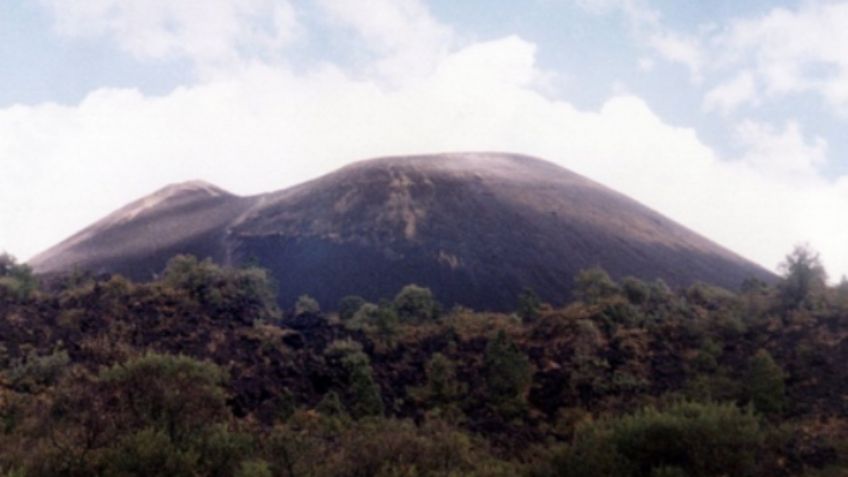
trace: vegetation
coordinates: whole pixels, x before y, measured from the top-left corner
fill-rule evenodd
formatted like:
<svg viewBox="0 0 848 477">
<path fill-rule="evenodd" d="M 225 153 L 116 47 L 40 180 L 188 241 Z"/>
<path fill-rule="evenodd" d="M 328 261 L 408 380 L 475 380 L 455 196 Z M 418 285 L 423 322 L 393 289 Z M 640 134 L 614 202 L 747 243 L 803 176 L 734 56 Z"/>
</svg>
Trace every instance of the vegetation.
<svg viewBox="0 0 848 477">
<path fill-rule="evenodd" d="M 681 291 L 629 277 L 618 282 L 601 269 L 590 269 L 576 277 L 576 301 L 560 308 L 545 304 L 529 289 L 517 298 L 515 313 L 504 314 L 442 308 L 429 289 L 407 285 L 392 299 L 370 304 L 360 297 L 347 297 L 338 304 L 338 313 L 324 311 L 311 297 L 303 296 L 288 311 L 277 308 L 272 280 L 261 268 L 228 269 L 189 257 L 176 257 L 156 282 L 138 284 L 119 277 L 72 276 L 41 285 L 27 267 L 6 256 L 0 258 L 0 476 L 443 476 L 680 476 L 803 477 L 844 475 L 848 470 L 848 421 L 844 396 L 848 395 L 848 286 L 830 286 L 815 254 L 800 247 L 787 257 L 783 280 L 773 285 L 749 280 L 737 293 L 698 283 Z"/>
</svg>

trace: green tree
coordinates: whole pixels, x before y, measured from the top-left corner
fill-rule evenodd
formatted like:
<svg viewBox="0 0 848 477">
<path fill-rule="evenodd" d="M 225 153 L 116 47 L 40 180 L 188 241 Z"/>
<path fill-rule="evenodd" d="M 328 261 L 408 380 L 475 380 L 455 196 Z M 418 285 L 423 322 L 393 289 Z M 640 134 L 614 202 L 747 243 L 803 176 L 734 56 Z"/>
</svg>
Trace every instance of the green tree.
<svg viewBox="0 0 848 477">
<path fill-rule="evenodd" d="M 347 412 L 338 394 L 334 391 L 330 391 L 324 395 L 314 409 L 326 417 L 342 418 L 347 416 Z"/>
<path fill-rule="evenodd" d="M 844 312 L 844 311 L 848 311 L 848 278 L 844 274 L 839 284 L 834 288 L 834 301 L 837 307 Z"/>
<path fill-rule="evenodd" d="M 639 279 L 634 277 L 625 277 L 622 282 L 622 289 L 629 302 L 635 305 L 641 305 L 645 303 L 649 300 L 651 290 L 650 285 Z"/>
<path fill-rule="evenodd" d="M 373 373 L 368 356 L 361 352 L 349 354 L 341 361 L 348 371 L 349 383 L 349 392 L 351 400 L 349 408 L 352 416 L 357 419 L 368 416 L 378 416 L 383 414 L 383 405 L 380 388 L 373 378 Z"/>
<path fill-rule="evenodd" d="M 410 389 L 410 393 L 417 399 L 424 402 L 428 407 L 437 408 L 445 408 L 454 404 L 462 398 L 467 391 L 467 386 L 457 380 L 455 363 L 446 356 L 437 352 L 430 358 L 425 367 L 427 381 L 424 387 Z"/>
<path fill-rule="evenodd" d="M 315 299 L 308 295 L 301 295 L 296 301 L 294 309 L 295 316 L 316 316 L 320 314 L 320 305 Z"/>
<path fill-rule="evenodd" d="M 389 303 L 385 302 L 378 306 L 371 316 L 371 324 L 373 324 L 379 338 L 383 344 L 390 347 L 393 346 L 395 337 L 399 326 L 400 320 L 396 311 Z"/>
<path fill-rule="evenodd" d="M 526 394 L 532 382 L 532 370 L 529 360 L 518 348 L 502 329 L 487 345 L 484 359 L 487 396 L 489 401 L 496 410 L 506 415 L 512 415 L 522 412 L 526 406 Z"/>
<path fill-rule="evenodd" d="M 242 463 L 234 475 L 234 477 L 273 477 L 273 474 L 268 463 L 262 460 L 250 460 Z"/>
<path fill-rule="evenodd" d="M 343 321 L 347 321 L 353 318 L 358 311 L 367 303 L 362 297 L 353 295 L 343 297 L 338 306 L 339 312 L 339 316 Z"/>
<path fill-rule="evenodd" d="M 541 310 L 541 300 L 537 294 L 530 288 L 525 288 L 518 298 L 518 304 L 517 313 L 520 318 L 525 321 L 531 321 L 538 318 Z"/>
<path fill-rule="evenodd" d="M 580 272 L 575 279 L 575 294 L 578 299 L 588 304 L 595 304 L 606 298 L 614 295 L 620 293 L 621 289 L 610 277 L 606 271 L 599 267 L 593 267 Z"/>
<path fill-rule="evenodd" d="M 255 267 L 249 267 L 240 269 L 222 268 L 209 259 L 199 261 L 196 257 L 188 255 L 178 255 L 171 259 L 163 273 L 160 284 L 168 288 L 186 293 L 209 313 L 217 317 L 251 324 L 257 319 L 274 320 L 280 317 L 276 302 L 275 286 L 267 270 Z"/>
<path fill-rule="evenodd" d="M 757 411 L 765 415 L 775 415 L 781 413 L 785 405 L 785 375 L 782 369 L 774 360 L 769 352 L 761 348 L 749 361 L 747 376 L 745 382 L 748 396 Z"/>
<path fill-rule="evenodd" d="M 383 403 L 379 385 L 375 382 L 369 356 L 363 352 L 361 344 L 353 340 L 348 339 L 335 341 L 329 344 L 324 353 L 329 365 L 341 372 L 337 377 L 339 386 L 344 388 L 346 407 L 352 417 L 356 419 L 368 416 L 377 416 L 383 414 Z"/>
<path fill-rule="evenodd" d="M 153 428 L 165 432 L 173 442 L 187 442 L 212 423 L 225 421 L 229 415 L 224 387 L 226 376 L 222 370 L 213 364 L 196 360 L 191 357 L 149 353 L 103 371 L 99 376 L 99 380 L 105 391 L 114 396 L 114 402 L 118 405 L 116 419 L 117 424 L 126 431 Z"/>
<path fill-rule="evenodd" d="M 16 298 L 22 300 L 29 298 L 33 292 L 38 289 L 38 282 L 29 266 L 25 264 L 18 264 L 16 258 L 6 253 L 0 254 L 0 289 L 6 289 Z"/>
<path fill-rule="evenodd" d="M 400 319 L 407 321 L 425 321 L 437 318 L 440 312 L 440 307 L 429 288 L 422 287 L 414 284 L 411 284 L 404 287 L 396 296 L 394 300 L 394 306 Z"/>
<path fill-rule="evenodd" d="M 743 477 L 755 475 L 757 458 L 763 445 L 763 435 L 757 417 L 731 404 L 707 404 L 681 402 L 662 410 L 647 408 L 627 416 L 586 423 L 579 428 L 572 443 L 555 452 L 549 475 L 572 477 L 646 477 L 690 475 L 700 477 Z"/>
<path fill-rule="evenodd" d="M 780 264 L 780 269 L 783 273 L 783 279 L 778 288 L 783 306 L 789 309 L 798 309 L 802 308 L 811 309 L 817 308 L 821 303 L 822 296 L 826 288 L 827 275 L 820 261 L 819 255 L 806 246 L 796 246 L 794 250 L 786 257 L 784 262 Z"/>
</svg>

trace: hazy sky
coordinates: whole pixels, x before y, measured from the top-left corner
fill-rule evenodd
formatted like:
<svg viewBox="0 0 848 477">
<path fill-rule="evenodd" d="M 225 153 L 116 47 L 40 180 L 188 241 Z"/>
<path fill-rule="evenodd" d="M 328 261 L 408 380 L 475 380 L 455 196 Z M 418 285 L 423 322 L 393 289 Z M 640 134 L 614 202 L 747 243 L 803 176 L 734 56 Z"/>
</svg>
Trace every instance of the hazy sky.
<svg viewBox="0 0 848 477">
<path fill-rule="evenodd" d="M 820 252 L 832 278 L 848 272 L 848 1 L 799 1 L 475 0 L 1 0 L 0 5 L 0 247 L 24 260 L 117 208 L 168 183 L 201 178 L 243 195 L 275 190 L 330 171 L 353 160 L 381 155 L 463 150 L 507 150 L 541 156 L 619 190 L 773 270 L 794 244 L 807 242 Z"/>
</svg>

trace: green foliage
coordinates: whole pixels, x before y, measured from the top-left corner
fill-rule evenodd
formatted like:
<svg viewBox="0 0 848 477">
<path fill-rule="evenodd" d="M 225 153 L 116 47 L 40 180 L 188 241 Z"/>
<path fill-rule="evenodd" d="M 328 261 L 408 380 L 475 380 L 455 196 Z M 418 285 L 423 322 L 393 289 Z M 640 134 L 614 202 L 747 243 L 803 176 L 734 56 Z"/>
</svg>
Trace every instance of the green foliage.
<svg viewBox="0 0 848 477">
<path fill-rule="evenodd" d="M 8 254 L 4 253 L 0 255 L 0 291 L 5 290 L 18 300 L 27 300 L 39 287 L 38 281 L 33 274 L 32 270 L 27 264 L 18 264 L 16 259 Z"/>
<path fill-rule="evenodd" d="M 399 327 L 400 319 L 394 308 L 389 303 L 381 303 L 373 313 L 370 318 L 377 335 L 382 342 L 388 346 L 392 346 Z"/>
<path fill-rule="evenodd" d="M 425 369 L 427 380 L 424 387 L 410 389 L 410 393 L 427 407 L 440 409 L 451 414 L 458 414 L 453 406 L 467 393 L 467 385 L 458 381 L 456 375 L 456 364 L 441 353 L 435 353 L 427 363 Z"/>
<path fill-rule="evenodd" d="M 432 320 L 438 318 L 441 310 L 430 289 L 411 284 L 404 287 L 396 296 L 394 300 L 394 306 L 398 316 L 401 320 L 417 322 Z"/>
<path fill-rule="evenodd" d="M 241 465 L 234 475 L 234 477 L 273 477 L 270 466 L 265 460 L 250 460 L 242 463 Z"/>
<path fill-rule="evenodd" d="M 350 330 L 361 330 L 373 327 L 379 308 L 378 306 L 372 303 L 366 303 L 360 306 L 350 319 L 344 322 L 345 327 Z"/>
<path fill-rule="evenodd" d="M 650 285 L 639 279 L 634 277 L 625 277 L 622 281 L 621 286 L 624 293 L 630 303 L 637 305 L 641 305 L 645 303 L 649 300 L 651 292 Z"/>
<path fill-rule="evenodd" d="M 339 316 L 343 321 L 347 321 L 353 318 L 358 311 L 367 303 L 362 297 L 349 295 L 345 297 L 339 302 L 338 309 Z"/>
<path fill-rule="evenodd" d="M 165 432 L 175 443 L 192 439 L 209 425 L 226 419 L 228 413 L 223 385 L 226 381 L 224 371 L 212 364 L 199 361 L 189 357 L 149 353 L 101 372 L 98 381 L 122 404 L 117 422 L 122 428 L 140 430 L 151 428 Z"/>
<path fill-rule="evenodd" d="M 689 403 L 676 403 L 665 410 L 646 408 L 632 415 L 587 424 L 579 429 L 573 443 L 564 447 L 554 455 L 548 474 L 552 475 L 582 477 L 641 477 L 686 475 L 696 477 L 745 476 L 754 475 L 758 454 L 763 446 L 763 432 L 756 417 L 732 405 Z"/>
<path fill-rule="evenodd" d="M 25 358 L 12 361 L 8 374 L 9 382 L 13 388 L 21 391 L 30 392 L 40 389 L 41 387 L 53 385 L 66 370 L 70 360 L 66 351 L 58 350 L 46 355 L 38 355 L 34 349 Z"/>
<path fill-rule="evenodd" d="M 193 452 L 179 449 L 169 437 L 163 429 L 147 428 L 140 431 L 124 436 L 115 448 L 109 451 L 107 459 L 107 469 L 104 473 L 108 476 L 132 476 L 143 477 L 153 475 L 165 475 L 177 477 L 192 477 L 198 464 L 199 456 Z"/>
<path fill-rule="evenodd" d="M 484 359 L 487 399 L 497 412 L 510 416 L 515 415 L 523 411 L 526 405 L 526 394 L 532 381 L 532 367 L 527 357 L 518 348 L 502 329 L 487 345 Z"/>
<path fill-rule="evenodd" d="M 757 411 L 765 415 L 773 415 L 780 414 L 785 406 L 785 379 L 784 372 L 774 360 L 769 352 L 761 348 L 750 360 L 748 372 L 745 380 L 747 395 Z"/>
<path fill-rule="evenodd" d="M 360 344 L 352 340 L 340 340 L 332 343 L 328 346 L 324 353 L 333 366 L 338 366 L 345 372 L 343 377 L 345 388 L 343 393 L 346 397 L 347 407 L 351 416 L 357 419 L 368 416 L 383 415 L 383 404 L 379 385 L 374 381 L 373 372 L 368 355 L 363 352 Z"/>
<path fill-rule="evenodd" d="M 81 277 L 22 298 L 0 286 L 0 475 L 31 476 L 145 475 L 238 476 L 516 476 L 533 466 L 531 475 L 654 477 L 703 476 L 798 477 L 844 475 L 848 423 L 843 414 L 846 375 L 842 353 L 845 324 L 844 286 L 820 290 L 812 285 L 801 302 L 785 301 L 790 286 L 774 289 L 759 283 L 739 295 L 703 284 L 673 292 L 662 283 L 623 279 L 620 289 L 600 272 L 584 274 L 583 301 L 554 309 L 528 297 L 520 320 L 513 314 L 476 312 L 458 307 L 434 320 L 432 296 L 418 288 L 408 288 L 403 299 L 370 304 L 357 297 L 343 300 L 343 320 L 316 320 L 318 326 L 287 329 L 267 291 L 270 281 L 261 269 L 225 269 L 184 256 L 173 261 L 163 280 L 138 284 L 118 276 L 106 278 Z M 12 260 L 0 262 L 7 277 Z"/>
<path fill-rule="evenodd" d="M 794 250 L 786 257 L 780 268 L 784 275 L 783 280 L 779 286 L 780 296 L 784 307 L 791 309 L 805 308 L 810 309 L 817 309 L 821 304 L 822 295 L 826 287 L 827 275 L 820 261 L 818 254 L 804 246 L 796 246 Z"/>
<path fill-rule="evenodd" d="M 289 477 L 302 476 L 316 477 L 399 476 L 444 477 L 464 476 L 473 477 L 505 477 L 519 475 L 517 467 L 492 457 L 486 445 L 440 420 L 424 422 L 420 427 L 407 420 L 373 418 L 349 422 L 339 427 L 327 428 L 320 422 L 301 415 L 299 420 L 287 426 L 275 428 L 269 440 L 268 458 L 273 474 Z"/>
<path fill-rule="evenodd" d="M 192 299 L 215 315 L 223 319 L 229 319 L 250 323 L 258 319 L 272 321 L 279 317 L 276 301 L 275 285 L 266 270 L 255 267 L 239 269 L 221 268 L 209 259 L 199 261 L 195 256 L 179 255 L 171 259 L 163 273 L 161 284 L 167 287 L 184 292 Z"/>
<path fill-rule="evenodd" d="M 518 304 L 517 313 L 520 318 L 525 321 L 531 321 L 538 318 L 541 310 L 541 300 L 537 294 L 531 289 L 525 288 L 518 298 Z"/>
<path fill-rule="evenodd" d="M 689 287 L 686 291 L 686 297 L 690 302 L 695 303 L 702 307 L 710 309 L 717 309 L 723 307 L 729 308 L 736 297 L 733 293 L 725 289 L 704 283 L 698 282 Z"/>
<path fill-rule="evenodd" d="M 329 391 L 316 406 L 315 410 L 325 416 L 331 417 L 342 418 L 347 417 L 347 412 L 338 394 L 334 391 Z"/>
<path fill-rule="evenodd" d="M 351 401 L 349 406 L 351 415 L 355 418 L 361 418 L 367 416 L 375 416 L 383 414 L 383 404 L 380 389 L 373 377 L 373 372 L 367 359 L 367 355 L 362 353 L 358 355 L 350 355 L 345 358 L 343 362 L 349 373 L 349 393 L 351 397 Z"/>
<path fill-rule="evenodd" d="M 321 310 L 319 303 L 315 299 L 308 295 L 301 295 L 296 301 L 294 309 L 295 316 L 315 316 L 319 315 Z"/>
<path fill-rule="evenodd" d="M 575 286 L 574 293 L 577 298 L 587 304 L 595 304 L 606 298 L 613 296 L 620 293 L 621 289 L 601 267 L 594 267 L 580 272 L 575 279 Z"/>
</svg>

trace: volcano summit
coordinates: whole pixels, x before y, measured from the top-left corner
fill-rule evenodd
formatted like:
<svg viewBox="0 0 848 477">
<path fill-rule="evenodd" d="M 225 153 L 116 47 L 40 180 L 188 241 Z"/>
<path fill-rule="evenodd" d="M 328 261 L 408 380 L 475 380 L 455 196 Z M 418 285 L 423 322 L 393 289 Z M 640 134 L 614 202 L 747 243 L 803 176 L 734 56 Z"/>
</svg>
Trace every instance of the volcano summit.
<svg viewBox="0 0 848 477">
<path fill-rule="evenodd" d="M 130 204 L 34 258 L 30 263 L 39 274 L 56 274 L 78 269 L 101 273 L 120 273 L 139 280 L 153 278 L 174 254 L 191 254 L 227 265 L 256 263 L 270 270 L 278 282 L 280 304 L 289 305 L 301 294 L 309 294 L 332 308 L 344 295 L 355 294 L 370 300 L 391 296 L 408 282 L 429 287 L 444 304 L 462 304 L 479 309 L 510 309 L 525 286 L 536 291 L 542 299 L 559 305 L 569 298 L 574 276 L 582 269 L 600 265 L 617 279 L 629 275 L 648 280 L 661 279 L 676 287 L 701 281 L 729 288 L 736 288 L 748 277 L 772 281 L 771 273 L 623 195 L 551 163 L 525 156 L 494 152 L 382 158 L 359 162 L 317 179 L 281 191 L 243 198 L 204 182 L 175 184 Z"/>
</svg>

